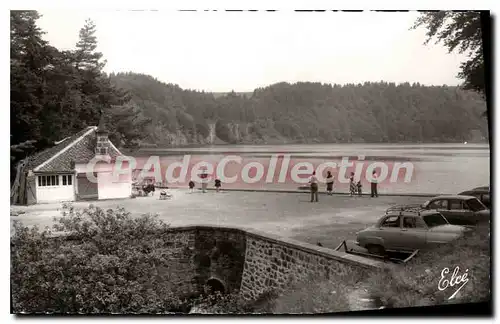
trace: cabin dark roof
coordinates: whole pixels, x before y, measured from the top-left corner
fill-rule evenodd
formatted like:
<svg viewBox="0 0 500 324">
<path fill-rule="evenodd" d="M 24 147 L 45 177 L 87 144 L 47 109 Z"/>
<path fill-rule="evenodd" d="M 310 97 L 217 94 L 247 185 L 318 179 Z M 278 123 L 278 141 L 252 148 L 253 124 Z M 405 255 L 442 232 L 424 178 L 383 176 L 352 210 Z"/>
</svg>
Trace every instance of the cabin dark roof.
<svg viewBox="0 0 500 324">
<path fill-rule="evenodd" d="M 35 155 L 27 165 L 27 170 L 32 170 L 35 172 L 50 172 L 54 173 L 61 172 L 73 172 L 74 168 L 73 163 L 84 163 L 90 161 L 95 155 L 96 132 L 97 128 L 96 126 L 90 126 L 77 133 L 58 144 Z M 109 149 L 109 155 L 113 158 L 122 154 L 115 148 L 112 144 Z M 35 169 L 41 167 L 37 170 Z"/>
</svg>

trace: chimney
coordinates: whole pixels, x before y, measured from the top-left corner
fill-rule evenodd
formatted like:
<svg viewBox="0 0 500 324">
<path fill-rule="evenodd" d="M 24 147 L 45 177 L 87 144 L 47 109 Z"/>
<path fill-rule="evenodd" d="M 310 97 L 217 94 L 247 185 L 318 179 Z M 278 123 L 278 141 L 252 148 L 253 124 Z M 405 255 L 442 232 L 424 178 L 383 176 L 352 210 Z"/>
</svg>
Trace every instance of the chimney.
<svg viewBox="0 0 500 324">
<path fill-rule="evenodd" d="M 97 139 L 96 143 L 95 152 L 96 156 L 101 157 L 109 157 L 109 150 L 110 144 L 109 139 L 108 137 L 109 133 L 105 127 L 104 119 L 104 115 L 105 114 L 101 113 L 101 118 L 98 127 L 96 131 L 96 135 Z"/>
</svg>

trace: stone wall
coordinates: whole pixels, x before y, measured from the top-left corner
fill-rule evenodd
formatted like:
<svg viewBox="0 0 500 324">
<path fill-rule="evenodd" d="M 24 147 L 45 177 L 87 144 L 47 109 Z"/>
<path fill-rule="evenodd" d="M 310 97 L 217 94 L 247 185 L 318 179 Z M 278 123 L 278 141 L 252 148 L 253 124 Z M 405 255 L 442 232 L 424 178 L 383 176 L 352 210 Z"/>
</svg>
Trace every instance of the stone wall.
<svg viewBox="0 0 500 324">
<path fill-rule="evenodd" d="M 230 293 L 238 290 L 244 299 L 251 300 L 255 299 L 268 290 L 278 290 L 285 287 L 291 279 L 297 280 L 306 279 L 311 275 L 318 279 L 335 280 L 336 276 L 343 276 L 356 268 L 373 269 L 383 267 L 384 263 L 328 249 L 297 241 L 252 230 L 224 227 L 200 226 L 172 228 L 172 232 L 166 239 L 171 246 L 172 262 L 168 272 L 169 278 L 182 293 L 200 294 L 209 279 L 215 279 L 222 283 L 225 292 Z"/>
<path fill-rule="evenodd" d="M 198 228 L 196 231 L 195 248 L 196 252 L 195 258 L 196 274 L 195 280 L 197 280 L 198 290 L 201 290 L 208 280 L 215 279 L 219 281 L 223 284 L 225 293 L 230 293 L 236 290 L 239 290 L 242 276 L 245 259 L 246 241 L 244 232 L 228 228 L 218 228 L 208 227 L 206 228 Z"/>
<path fill-rule="evenodd" d="M 225 292 L 229 293 L 239 289 L 244 265 L 246 244 L 245 233 L 236 229 L 198 226 L 172 228 L 170 232 L 165 238 L 165 253 L 169 253 L 170 261 L 168 267 L 161 269 L 159 279 L 171 281 L 176 293 L 182 296 L 198 295 L 204 291 L 204 287 L 210 279 L 215 279 L 223 284 Z"/>
<path fill-rule="evenodd" d="M 162 249 L 157 251 L 159 253 L 164 253 L 168 255 L 169 263 L 163 266 L 158 266 L 158 276 L 153 282 L 166 280 L 172 284 L 173 293 L 182 297 L 187 297 L 198 294 L 198 284 L 195 279 L 196 273 L 196 266 L 194 260 L 196 254 L 195 245 L 196 234 L 194 230 L 173 229 L 172 231 L 163 237 L 164 244 Z"/>
<path fill-rule="evenodd" d="M 308 280 L 312 277 L 318 280 L 326 280 L 335 281 L 335 277 L 343 277 L 356 268 L 363 268 L 367 270 L 373 270 L 386 266 L 381 262 L 343 253 L 305 243 L 279 237 L 250 230 L 246 232 L 247 245 L 244 268 L 241 283 L 240 294 L 244 299 L 253 300 L 263 293 L 270 290 L 278 291 L 285 287 L 293 280 Z"/>
</svg>

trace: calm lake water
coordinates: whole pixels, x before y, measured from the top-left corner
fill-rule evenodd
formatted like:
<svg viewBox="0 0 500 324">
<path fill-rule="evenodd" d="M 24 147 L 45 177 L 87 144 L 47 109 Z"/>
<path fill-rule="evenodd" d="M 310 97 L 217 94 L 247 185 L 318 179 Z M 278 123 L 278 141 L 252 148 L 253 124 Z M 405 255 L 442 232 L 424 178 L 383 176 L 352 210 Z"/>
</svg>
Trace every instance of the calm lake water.
<svg viewBox="0 0 500 324">
<path fill-rule="evenodd" d="M 161 149 L 149 149 L 140 153 L 141 156 L 160 155 L 166 159 L 180 161 L 186 155 L 190 155 L 193 161 L 212 161 L 216 163 L 225 156 L 234 155 L 241 156 L 243 161 L 239 167 L 228 172 L 231 176 L 241 170 L 241 166 L 248 162 L 258 162 L 264 165 L 266 169 L 272 155 L 279 154 L 289 154 L 291 162 L 288 170 L 292 169 L 293 165 L 299 162 L 311 162 L 316 168 L 320 163 L 335 162 L 338 166 L 343 158 L 348 158 L 354 165 L 347 169 L 346 175 L 355 170 L 356 163 L 363 163 L 361 170 L 363 175 L 370 164 L 376 162 L 382 162 L 389 166 L 388 179 L 392 175 L 394 162 L 412 163 L 413 167 L 412 178 L 408 183 L 404 183 L 404 170 L 400 172 L 399 180 L 395 182 L 385 181 L 379 185 L 379 193 L 457 193 L 474 187 L 488 185 L 490 181 L 490 152 L 488 144 L 344 144 L 320 144 L 300 145 L 231 145 L 189 148 Z M 263 181 L 249 185 L 238 181 L 232 184 L 222 184 L 227 188 L 250 187 L 285 189 L 296 189 L 301 185 L 287 177 L 285 182 L 273 181 L 269 183 Z M 348 183 L 340 183 L 338 169 L 327 168 L 324 170 L 332 170 L 335 180 L 335 191 L 348 191 Z M 369 191 L 369 184 L 362 176 L 363 192 Z M 255 172 L 250 172 L 251 176 L 255 176 Z M 323 190 L 325 185 L 320 185 Z"/>
</svg>

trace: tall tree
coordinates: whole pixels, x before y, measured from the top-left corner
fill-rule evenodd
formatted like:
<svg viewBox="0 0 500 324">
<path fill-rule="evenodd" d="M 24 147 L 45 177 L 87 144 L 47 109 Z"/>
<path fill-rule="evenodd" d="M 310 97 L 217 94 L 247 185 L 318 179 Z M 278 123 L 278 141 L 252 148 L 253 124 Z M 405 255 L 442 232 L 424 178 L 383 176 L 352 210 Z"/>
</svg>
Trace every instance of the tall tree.
<svg viewBox="0 0 500 324">
<path fill-rule="evenodd" d="M 40 117 L 45 104 L 45 96 L 49 89 L 46 85 L 47 72 L 52 66 L 53 57 L 57 50 L 49 46 L 47 42 L 42 39 L 43 33 L 35 24 L 40 15 L 35 11 L 11 11 L 10 19 L 11 27 L 11 54 L 10 64 L 11 74 L 10 78 L 11 84 L 11 90 L 10 94 L 11 100 L 10 108 L 11 112 L 11 137 L 12 145 L 29 141 L 39 141 L 43 139 L 42 128 Z"/>
<path fill-rule="evenodd" d="M 414 24 L 413 29 L 423 26 L 427 29 L 426 38 L 426 45 L 434 38 L 437 43 L 441 42 L 448 48 L 449 52 L 456 50 L 460 53 L 468 53 L 469 59 L 461 64 L 458 77 L 464 80 L 463 87 L 484 94 L 485 92 L 485 75 L 483 49 L 483 44 L 481 28 L 481 13 L 472 11 L 463 12 L 447 11 L 421 13 Z"/>
</svg>

